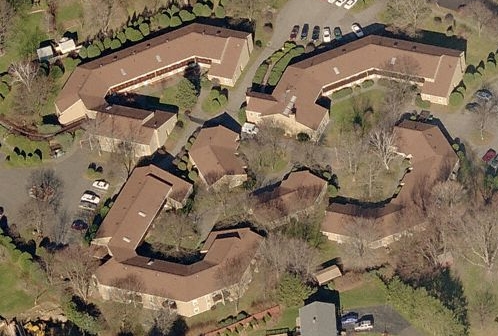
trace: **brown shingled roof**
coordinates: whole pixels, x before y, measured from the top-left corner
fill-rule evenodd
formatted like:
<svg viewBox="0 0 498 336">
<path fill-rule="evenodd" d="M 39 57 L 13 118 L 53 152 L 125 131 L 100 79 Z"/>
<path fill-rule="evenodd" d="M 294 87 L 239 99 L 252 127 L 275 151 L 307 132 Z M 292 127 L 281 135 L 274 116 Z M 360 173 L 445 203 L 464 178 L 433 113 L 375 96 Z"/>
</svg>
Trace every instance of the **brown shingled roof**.
<svg viewBox="0 0 498 336">
<path fill-rule="evenodd" d="M 455 71 L 464 71 L 465 64 L 461 64 L 462 51 L 428 45 L 380 36 L 370 35 L 289 66 L 284 73 L 271 95 L 273 99 L 269 99 L 268 95 L 247 94 L 247 110 L 258 112 L 264 115 L 277 114 L 282 113 L 292 95 L 297 97 L 295 104 L 296 120 L 300 123 L 313 129 L 317 129 L 328 110 L 315 103 L 322 94 L 322 89 L 335 83 L 339 83 L 361 73 L 383 70 L 397 72 L 391 64 L 405 59 L 414 63 L 410 68 L 415 71 L 414 75 L 426 79 L 421 88 L 422 93 L 443 97 L 447 97 L 453 88 L 452 78 Z"/>
<path fill-rule="evenodd" d="M 400 218 L 404 209 L 415 206 L 418 197 L 425 197 L 424 189 L 431 187 L 436 181 L 448 178 L 451 171 L 458 162 L 458 157 L 439 127 L 435 125 L 408 120 L 403 120 L 395 129 L 398 152 L 413 156 L 410 160 L 413 169 L 404 176 L 403 180 L 404 184 L 396 198 L 392 199 L 391 202 L 381 207 L 371 208 L 365 208 L 352 204 L 338 204 L 332 203 L 327 210 L 326 217 L 322 225 L 322 231 L 348 235 L 347 226 L 353 216 L 363 216 L 377 219 L 377 223 L 383 237 L 397 233 L 404 229 Z M 420 218 L 419 223 L 423 222 L 425 218 Z"/>
<path fill-rule="evenodd" d="M 153 38 L 79 66 L 69 78 L 56 100 L 56 104 L 61 114 L 80 99 L 88 109 L 93 109 L 104 103 L 104 98 L 110 88 L 138 77 L 195 57 L 212 60 L 210 74 L 221 77 L 232 78 L 237 69 L 237 62 L 250 34 L 238 31 L 201 24 L 195 23 Z"/>
<path fill-rule="evenodd" d="M 190 265 L 184 265 L 161 260 L 153 260 L 139 255 L 119 263 L 114 257 L 98 268 L 95 274 L 100 284 L 112 286 L 120 279 L 129 276 L 137 277 L 143 285 L 141 292 L 166 298 L 186 302 L 224 288 L 228 284 L 221 284 L 218 275 L 220 270 L 228 260 L 235 258 L 242 258 L 246 269 L 259 247 L 262 237 L 248 228 L 242 228 L 215 232 L 211 232 L 207 239 L 210 243 L 207 252 L 202 260 Z"/>
<path fill-rule="evenodd" d="M 143 166 L 134 169 L 131 175 L 119 194 L 118 197 L 105 218 L 97 233 L 96 238 L 116 238 L 113 242 L 113 246 L 134 250 L 138 245 L 153 219 L 157 213 L 165 203 L 167 198 L 171 198 L 178 202 L 182 203 L 188 197 L 192 190 L 191 184 L 154 165 Z M 124 241 L 122 237 L 127 237 L 130 241 L 129 243 Z M 146 215 L 144 216 L 137 214 L 141 211 Z"/>
<path fill-rule="evenodd" d="M 245 164 L 242 159 L 235 154 L 239 145 L 238 141 L 239 135 L 223 126 L 219 126 L 201 129 L 189 152 L 189 154 L 194 162 L 200 173 L 206 180 L 209 186 L 225 175 L 238 175 L 246 173 L 244 168 Z"/>
<path fill-rule="evenodd" d="M 315 204 L 320 194 L 327 184 L 327 181 L 311 173 L 310 171 L 304 170 L 305 171 L 292 172 L 272 191 L 262 193 L 259 197 L 259 203 L 255 210 L 254 210 L 256 217 L 264 218 L 270 220 L 274 220 L 297 212 L 306 209 Z"/>
</svg>

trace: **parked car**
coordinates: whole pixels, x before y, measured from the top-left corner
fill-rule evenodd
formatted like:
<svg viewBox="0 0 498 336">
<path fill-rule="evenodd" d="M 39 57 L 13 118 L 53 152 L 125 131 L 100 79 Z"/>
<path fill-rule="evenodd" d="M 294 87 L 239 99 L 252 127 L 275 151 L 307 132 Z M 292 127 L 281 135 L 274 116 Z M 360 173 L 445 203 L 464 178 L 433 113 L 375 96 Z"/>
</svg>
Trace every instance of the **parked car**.
<svg viewBox="0 0 498 336">
<path fill-rule="evenodd" d="M 358 321 L 359 315 L 358 313 L 354 312 L 348 312 L 341 317 L 341 323 L 344 327 L 344 325 L 354 324 Z"/>
<path fill-rule="evenodd" d="M 312 38 L 313 42 L 315 42 L 319 40 L 320 36 L 320 27 L 318 26 L 314 26 L 312 33 Z"/>
<path fill-rule="evenodd" d="M 79 206 L 79 208 L 87 210 L 91 210 L 92 211 L 97 209 L 98 205 L 98 204 L 93 203 L 86 201 L 80 201 Z"/>
<path fill-rule="evenodd" d="M 336 40 L 338 40 L 342 39 L 343 36 L 340 27 L 335 27 L 334 30 L 334 36 Z"/>
<path fill-rule="evenodd" d="M 496 157 L 497 154 L 495 150 L 491 148 L 483 155 L 482 159 L 485 163 L 489 163 L 492 159 Z"/>
<path fill-rule="evenodd" d="M 331 42 L 331 31 L 330 27 L 324 27 L 323 32 L 322 38 L 324 43 L 328 43 Z"/>
<path fill-rule="evenodd" d="M 355 35 L 359 38 L 363 37 L 364 35 L 364 33 L 361 27 L 358 23 L 353 23 L 351 27 L 352 30 Z"/>
<path fill-rule="evenodd" d="M 93 187 L 100 190 L 108 190 L 110 184 L 104 180 L 97 180 L 93 182 L 92 187 Z"/>
<path fill-rule="evenodd" d="M 493 95 L 489 90 L 485 89 L 481 89 L 481 90 L 476 91 L 475 95 L 476 97 L 485 101 L 489 101 L 493 96 Z"/>
<path fill-rule="evenodd" d="M 346 4 L 344 6 L 345 9 L 349 9 L 353 7 L 356 4 L 357 0 L 347 0 Z"/>
<path fill-rule="evenodd" d="M 88 228 L 88 224 L 82 220 L 81 219 L 77 219 L 72 222 L 71 227 L 73 229 L 79 231 L 87 230 Z"/>
<path fill-rule="evenodd" d="M 99 204 L 100 200 L 100 197 L 94 194 L 87 191 L 87 192 L 84 193 L 80 200 L 83 202 L 87 202 L 95 204 Z"/>
<path fill-rule="evenodd" d="M 308 25 L 307 23 L 303 25 L 303 28 L 301 32 L 301 40 L 306 40 L 308 36 L 309 28 L 309 23 Z"/>
<path fill-rule="evenodd" d="M 341 7 L 343 5 L 348 1 L 346 0 L 338 0 L 334 3 L 338 6 Z"/>
<path fill-rule="evenodd" d="M 300 26 L 298 25 L 294 25 L 290 34 L 290 40 L 295 40 L 299 32 L 300 28 Z"/>
<path fill-rule="evenodd" d="M 367 331 L 372 330 L 374 326 L 373 325 L 372 321 L 368 320 L 364 320 L 357 323 L 354 328 L 355 331 Z"/>
<path fill-rule="evenodd" d="M 480 107 L 480 104 L 477 102 L 468 102 L 470 103 L 466 104 L 465 108 L 467 111 L 474 112 Z"/>
</svg>

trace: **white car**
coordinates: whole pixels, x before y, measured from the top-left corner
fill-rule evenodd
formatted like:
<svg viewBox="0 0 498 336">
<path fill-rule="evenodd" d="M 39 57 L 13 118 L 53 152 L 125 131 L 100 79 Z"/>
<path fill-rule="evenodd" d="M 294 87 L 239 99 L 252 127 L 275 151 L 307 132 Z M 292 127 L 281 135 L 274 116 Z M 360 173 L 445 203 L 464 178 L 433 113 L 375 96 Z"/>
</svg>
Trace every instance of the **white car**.
<svg viewBox="0 0 498 336">
<path fill-rule="evenodd" d="M 323 41 L 324 43 L 328 43 L 331 42 L 331 32 L 330 27 L 324 27 L 323 32 Z"/>
<path fill-rule="evenodd" d="M 343 5 L 348 1 L 346 0 L 338 0 L 334 3 L 338 6 L 341 7 Z"/>
<path fill-rule="evenodd" d="M 83 202 L 87 202 L 95 204 L 99 204 L 100 200 L 100 197 L 97 196 L 89 193 L 84 193 L 82 197 L 81 196 L 81 201 Z"/>
<path fill-rule="evenodd" d="M 369 320 L 363 320 L 355 325 L 354 330 L 357 331 L 368 331 L 373 329 L 373 325 L 371 321 Z"/>
<path fill-rule="evenodd" d="M 345 9 L 349 9 L 353 7 L 356 4 L 357 0 L 347 0 L 346 4 L 344 6 Z"/>
<path fill-rule="evenodd" d="M 352 30 L 355 35 L 359 38 L 363 37 L 364 35 L 363 31 L 361 27 L 358 23 L 353 23 L 351 27 Z"/>
<path fill-rule="evenodd" d="M 109 186 L 109 183 L 104 180 L 97 180 L 93 182 L 92 187 L 96 188 L 97 189 L 104 190 L 108 190 Z"/>
</svg>

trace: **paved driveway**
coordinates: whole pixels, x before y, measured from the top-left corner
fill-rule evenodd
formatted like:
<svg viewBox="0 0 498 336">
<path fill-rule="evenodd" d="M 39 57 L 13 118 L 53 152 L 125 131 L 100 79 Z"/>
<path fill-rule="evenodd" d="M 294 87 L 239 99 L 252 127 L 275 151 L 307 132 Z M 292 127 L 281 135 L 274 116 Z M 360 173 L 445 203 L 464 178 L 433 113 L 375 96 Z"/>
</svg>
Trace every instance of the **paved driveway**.
<svg viewBox="0 0 498 336">
<path fill-rule="evenodd" d="M 373 333 L 378 334 L 382 333 L 386 330 L 390 335 L 413 336 L 421 336 L 421 334 L 414 328 L 396 311 L 386 304 L 385 306 L 377 306 L 353 309 L 351 310 L 358 313 L 360 317 L 371 320 L 373 317 L 374 325 Z M 346 328 L 348 332 L 347 335 L 355 335 L 355 334 L 352 328 Z"/>
<path fill-rule="evenodd" d="M 289 0 L 286 4 L 280 11 L 274 23 L 274 31 L 271 40 L 257 58 L 246 71 L 244 78 L 238 84 L 236 89 L 230 91 L 229 103 L 226 110 L 235 118 L 240 105 L 245 101 L 245 93 L 248 87 L 251 87 L 253 77 L 255 72 L 259 65 L 275 51 L 283 46 L 284 42 L 288 40 L 293 26 L 297 24 L 302 28 L 304 23 L 308 23 L 310 26 L 309 38 L 314 25 L 320 26 L 322 34 L 323 26 L 328 26 L 332 29 L 336 26 L 340 26 L 344 35 L 351 32 L 351 23 L 357 22 L 364 26 L 375 23 L 378 14 L 384 7 L 386 0 L 377 0 L 374 5 L 364 11 L 356 14 L 323 0 Z"/>
</svg>

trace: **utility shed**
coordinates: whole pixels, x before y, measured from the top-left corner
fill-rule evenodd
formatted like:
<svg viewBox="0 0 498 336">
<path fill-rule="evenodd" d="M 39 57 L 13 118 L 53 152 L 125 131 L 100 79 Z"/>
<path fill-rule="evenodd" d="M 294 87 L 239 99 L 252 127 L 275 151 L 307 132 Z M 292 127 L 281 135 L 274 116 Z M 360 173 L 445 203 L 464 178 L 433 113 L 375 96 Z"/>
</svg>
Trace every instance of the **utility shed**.
<svg viewBox="0 0 498 336">
<path fill-rule="evenodd" d="M 338 266 L 336 265 L 332 265 L 316 272 L 313 274 L 319 285 L 322 285 L 338 277 L 342 276 L 342 274 Z"/>
<path fill-rule="evenodd" d="M 330 303 L 320 302 L 316 301 L 305 306 L 299 309 L 300 330 L 302 336 L 335 336 L 338 334 L 337 330 L 335 304 Z"/>
<path fill-rule="evenodd" d="M 38 60 L 41 62 L 50 60 L 53 56 L 53 50 L 51 46 L 45 46 L 47 47 L 39 48 L 38 47 L 37 52 Z"/>
</svg>

